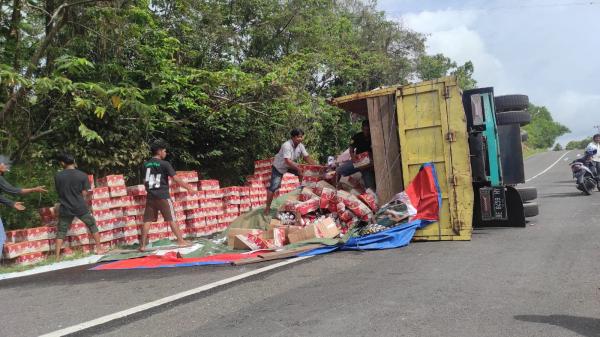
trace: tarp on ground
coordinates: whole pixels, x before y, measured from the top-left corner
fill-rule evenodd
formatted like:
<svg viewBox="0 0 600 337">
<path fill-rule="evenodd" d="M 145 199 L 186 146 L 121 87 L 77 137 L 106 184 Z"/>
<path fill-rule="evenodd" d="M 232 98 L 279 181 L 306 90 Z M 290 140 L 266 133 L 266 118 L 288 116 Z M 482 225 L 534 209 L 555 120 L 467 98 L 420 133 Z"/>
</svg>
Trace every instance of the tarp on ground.
<svg viewBox="0 0 600 337">
<path fill-rule="evenodd" d="M 377 233 L 358 237 L 351 237 L 347 240 L 328 240 L 332 245 L 315 249 L 298 254 L 298 256 L 308 256 L 328 253 L 338 250 L 375 250 L 397 248 L 408 245 L 412 239 L 416 230 L 424 227 L 438 220 L 441 207 L 441 194 L 434 164 L 428 163 L 422 166 L 419 172 L 407 187 L 405 192 L 418 212 L 409 222 Z M 110 263 L 95 267 L 93 270 L 128 269 L 174 267 L 197 266 L 215 264 L 227 264 L 240 259 L 258 256 L 262 252 L 234 253 L 227 253 L 204 257 L 188 258 L 181 258 L 174 254 L 168 254 L 164 256 L 148 256 L 140 258 Z M 252 222 L 248 226 L 261 226 L 266 219 L 261 216 L 259 220 Z M 245 227 L 241 219 L 236 228 L 262 228 L 260 227 Z"/>
</svg>

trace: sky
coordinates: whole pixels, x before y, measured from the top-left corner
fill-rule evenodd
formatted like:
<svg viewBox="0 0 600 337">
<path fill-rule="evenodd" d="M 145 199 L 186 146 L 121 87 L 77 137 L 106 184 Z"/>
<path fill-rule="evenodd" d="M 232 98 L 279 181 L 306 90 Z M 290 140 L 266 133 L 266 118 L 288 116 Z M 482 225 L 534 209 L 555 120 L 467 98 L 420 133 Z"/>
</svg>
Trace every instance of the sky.
<svg viewBox="0 0 600 337">
<path fill-rule="evenodd" d="M 564 145 L 569 141 L 583 139 L 599 131 L 593 127 L 600 124 L 600 1 L 558 0 L 490 0 L 486 1 L 398 0 L 378 0 L 378 8 L 386 12 L 388 18 L 401 22 L 404 26 L 427 36 L 427 51 L 431 54 L 442 53 L 460 64 L 470 60 L 474 65 L 474 75 L 479 87 L 493 86 L 496 95 L 511 94 L 527 94 L 532 104 L 548 107 L 555 120 L 569 127 L 572 132 L 557 139 Z"/>
</svg>

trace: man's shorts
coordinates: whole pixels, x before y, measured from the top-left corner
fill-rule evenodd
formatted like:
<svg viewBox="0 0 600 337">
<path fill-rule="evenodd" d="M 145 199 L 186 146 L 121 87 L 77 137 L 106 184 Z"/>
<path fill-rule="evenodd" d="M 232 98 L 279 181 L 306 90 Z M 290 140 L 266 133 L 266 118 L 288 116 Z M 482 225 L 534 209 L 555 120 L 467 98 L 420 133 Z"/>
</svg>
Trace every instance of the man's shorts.
<svg viewBox="0 0 600 337">
<path fill-rule="evenodd" d="M 63 239 L 65 238 L 69 228 L 73 221 L 76 216 L 63 214 L 59 211 L 59 218 L 56 237 L 58 239 Z M 95 219 L 89 212 L 81 216 L 77 216 L 82 222 L 86 224 L 91 233 L 97 233 L 98 231 Z"/>
<path fill-rule="evenodd" d="M 170 222 L 174 221 L 175 213 L 173 203 L 171 199 L 163 199 L 147 198 L 143 220 L 145 223 L 152 222 L 156 222 L 158 218 L 158 213 L 161 213 L 165 221 Z"/>
<path fill-rule="evenodd" d="M 284 174 L 280 173 L 273 165 L 272 167 L 272 171 L 269 189 L 270 192 L 274 193 L 280 188 L 281 184 L 282 178 Z M 300 175 L 298 174 L 300 173 L 293 169 L 288 169 L 288 173 L 293 174 L 297 176 Z"/>
</svg>

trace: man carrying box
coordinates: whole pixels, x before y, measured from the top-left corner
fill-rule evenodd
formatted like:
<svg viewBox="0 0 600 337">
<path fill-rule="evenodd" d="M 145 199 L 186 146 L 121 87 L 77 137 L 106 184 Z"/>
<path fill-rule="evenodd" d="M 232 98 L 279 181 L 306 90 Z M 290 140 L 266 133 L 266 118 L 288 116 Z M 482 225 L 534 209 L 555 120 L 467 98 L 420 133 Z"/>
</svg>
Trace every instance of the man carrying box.
<svg viewBox="0 0 600 337">
<path fill-rule="evenodd" d="M 5 180 L 4 174 L 10 170 L 10 161 L 7 157 L 0 155 L 0 192 L 4 192 L 17 195 L 20 194 L 26 194 L 38 192 L 47 192 L 44 186 L 40 186 L 32 188 L 21 188 L 15 187 Z M 25 210 L 25 207 L 22 202 L 15 202 L 3 197 L 4 196 L 0 195 L 0 204 L 13 208 L 19 211 Z M 2 256 L 4 242 L 6 241 L 6 236 L 1 218 L 0 219 L 0 259 Z"/>
<path fill-rule="evenodd" d="M 337 171 L 340 176 L 348 176 L 361 171 L 363 182 L 366 188 L 370 188 L 375 192 L 375 179 L 374 168 L 372 164 L 360 169 L 355 167 L 353 163 L 359 154 L 368 152 L 372 163 L 372 151 L 369 121 L 365 119 L 362 123 L 362 131 L 356 134 L 351 138 L 350 145 L 348 150 L 352 161 L 347 161 L 341 164 Z"/>
<path fill-rule="evenodd" d="M 150 227 L 150 223 L 157 221 L 159 211 L 164 219 L 170 226 L 177 239 L 177 244 L 181 247 L 189 246 L 191 243 L 183 239 L 181 232 L 175 221 L 175 213 L 169 190 L 169 177 L 172 177 L 175 182 L 190 192 L 194 192 L 193 188 L 176 175 L 175 170 L 169 162 L 164 160 L 167 155 L 166 145 L 162 142 L 158 141 L 151 145 L 152 158 L 144 163 L 143 167 L 145 178 L 144 183 L 147 193 L 146 205 L 143 220 L 142 238 L 139 250 L 143 252 L 146 248 L 148 234 Z"/>
<path fill-rule="evenodd" d="M 56 158 L 63 169 L 55 175 L 55 186 L 59 199 L 60 206 L 59 210 L 57 231 L 55 243 L 55 254 L 56 260 L 60 260 L 60 256 L 62 245 L 72 221 L 76 217 L 86 224 L 91 233 L 95 243 L 95 254 L 105 254 L 106 250 L 101 248 L 99 231 L 96 225 L 96 221 L 88 207 L 84 197 L 91 189 L 90 182 L 86 173 L 76 169 L 75 161 L 73 156 L 69 154 L 63 153 Z"/>
<path fill-rule="evenodd" d="M 299 166 L 294 162 L 301 158 L 303 158 L 308 164 L 315 165 L 317 164 L 309 155 L 302 143 L 304 135 L 304 131 L 298 128 L 291 130 L 291 139 L 282 144 L 279 151 L 275 157 L 272 168 L 272 172 L 270 186 L 267 191 L 267 200 L 264 212 L 264 216 L 270 214 L 270 208 L 274 194 L 280 187 L 282 178 L 285 173 L 291 173 L 295 175 L 299 175 Z"/>
</svg>

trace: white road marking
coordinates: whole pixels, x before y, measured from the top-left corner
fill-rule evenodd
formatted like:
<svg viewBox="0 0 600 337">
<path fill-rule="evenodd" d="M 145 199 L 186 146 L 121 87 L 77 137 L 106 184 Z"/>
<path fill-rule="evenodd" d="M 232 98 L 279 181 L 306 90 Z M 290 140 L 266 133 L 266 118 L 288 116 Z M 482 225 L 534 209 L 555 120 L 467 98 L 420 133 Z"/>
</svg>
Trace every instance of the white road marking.
<svg viewBox="0 0 600 337">
<path fill-rule="evenodd" d="M 525 182 L 528 182 L 540 176 L 545 173 L 551 169 L 564 157 L 569 153 L 571 152 L 569 151 L 568 151 L 559 158 L 552 164 L 547 168 L 541 172 L 534 176 L 526 180 Z"/>
<path fill-rule="evenodd" d="M 261 268 L 242 274 L 215 282 L 163 298 L 108 315 L 86 322 L 45 334 L 39 337 L 52 337 L 63 336 L 81 331 L 138 313 L 164 305 L 181 299 L 187 297 L 198 294 L 223 285 L 237 281 L 259 274 L 290 264 L 307 259 L 314 256 L 307 256 L 305 257 L 299 257 L 291 259 Z"/>
</svg>

